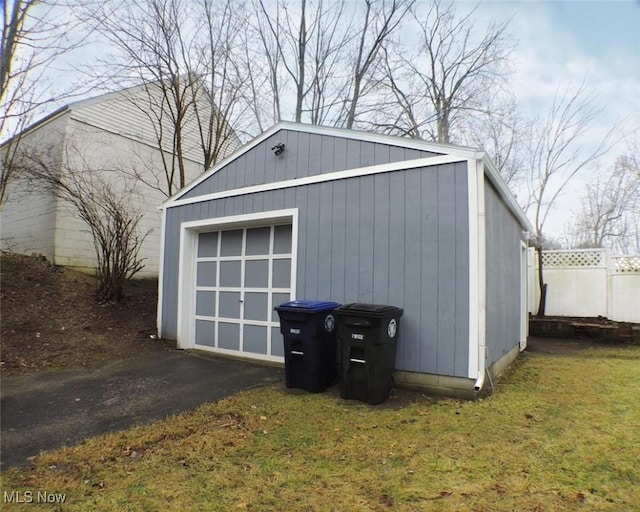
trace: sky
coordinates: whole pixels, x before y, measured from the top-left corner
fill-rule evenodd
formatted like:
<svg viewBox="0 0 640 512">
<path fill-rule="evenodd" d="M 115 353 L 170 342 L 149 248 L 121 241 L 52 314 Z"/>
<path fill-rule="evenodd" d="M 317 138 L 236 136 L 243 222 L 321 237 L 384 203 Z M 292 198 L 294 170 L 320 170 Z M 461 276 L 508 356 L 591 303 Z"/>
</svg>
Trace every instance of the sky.
<svg viewBox="0 0 640 512">
<path fill-rule="evenodd" d="M 483 0 L 475 11 L 479 28 L 493 21 L 511 20 L 509 30 L 516 43 L 512 58 L 511 86 L 525 118 L 544 117 L 558 88 L 574 87 L 584 82 L 585 93 L 593 97 L 596 105 L 603 110 L 582 143 L 587 147 L 594 147 L 612 127 L 616 126 L 616 145 L 600 164 L 603 169 L 626 149 L 625 140 L 633 130 L 637 130 L 636 137 L 640 144 L 640 0 Z M 546 233 L 559 239 L 562 235 L 568 218 L 579 209 L 581 196 L 585 183 L 591 180 L 599 168 L 592 166 L 584 171 L 558 200 L 557 205 L 545 228 Z M 460 13 L 474 8 L 478 3 L 474 0 L 453 0 Z M 97 47 L 89 45 L 83 52 L 91 51 Z"/>
<path fill-rule="evenodd" d="M 602 111 L 584 141 L 586 146 L 597 144 L 616 123 L 616 144 L 600 165 L 605 166 L 627 148 L 624 141 L 633 129 L 640 130 L 640 0 L 581 1 L 567 0 L 540 1 L 530 0 L 487 0 L 477 9 L 480 16 L 497 19 L 511 18 L 510 29 L 518 44 L 513 56 L 513 72 L 511 86 L 526 117 L 545 116 L 558 88 L 584 83 L 586 93 L 593 96 L 595 103 Z M 585 182 L 589 181 L 598 170 L 594 165 L 584 171 L 562 196 L 545 229 L 552 236 L 561 237 L 568 218 L 579 209 L 580 198 Z M 460 7 L 473 4 L 459 0 Z"/>
</svg>

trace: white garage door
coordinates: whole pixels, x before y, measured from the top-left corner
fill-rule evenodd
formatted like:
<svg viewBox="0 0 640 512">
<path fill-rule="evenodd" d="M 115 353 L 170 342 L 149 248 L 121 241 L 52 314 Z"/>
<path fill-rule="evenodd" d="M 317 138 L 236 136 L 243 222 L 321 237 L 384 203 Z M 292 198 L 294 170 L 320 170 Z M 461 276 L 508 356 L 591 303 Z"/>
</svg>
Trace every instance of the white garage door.
<svg viewBox="0 0 640 512">
<path fill-rule="evenodd" d="M 283 345 L 277 314 L 273 307 L 290 300 L 291 295 L 292 257 L 292 228 L 291 224 L 198 233 L 197 246 L 195 296 L 195 347 L 262 359 L 281 359 L 283 355 Z"/>
</svg>

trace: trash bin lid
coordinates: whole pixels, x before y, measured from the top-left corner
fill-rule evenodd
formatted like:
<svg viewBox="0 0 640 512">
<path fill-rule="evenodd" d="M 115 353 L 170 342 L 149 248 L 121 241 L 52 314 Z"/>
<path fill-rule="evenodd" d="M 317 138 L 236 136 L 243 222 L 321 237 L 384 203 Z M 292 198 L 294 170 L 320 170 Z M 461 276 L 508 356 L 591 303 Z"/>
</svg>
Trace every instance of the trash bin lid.
<svg viewBox="0 0 640 512">
<path fill-rule="evenodd" d="M 281 304 L 275 308 L 275 310 L 309 312 L 318 312 L 332 310 L 341 305 L 335 302 L 307 300 L 296 300 Z"/>
<path fill-rule="evenodd" d="M 403 309 L 394 306 L 363 303 L 353 303 L 341 306 L 336 309 L 336 314 L 363 316 L 377 318 L 381 318 L 394 316 L 401 317 L 403 314 Z"/>
</svg>

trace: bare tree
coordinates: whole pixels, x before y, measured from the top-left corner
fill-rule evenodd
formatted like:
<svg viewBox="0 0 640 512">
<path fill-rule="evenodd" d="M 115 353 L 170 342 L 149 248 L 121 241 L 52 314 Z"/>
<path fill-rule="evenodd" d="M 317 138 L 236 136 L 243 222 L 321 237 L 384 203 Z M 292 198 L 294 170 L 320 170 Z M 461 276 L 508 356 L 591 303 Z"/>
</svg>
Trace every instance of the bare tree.
<svg viewBox="0 0 640 512">
<path fill-rule="evenodd" d="M 267 4 L 262 0 L 254 2 L 254 30 L 260 43 L 258 49 L 267 65 L 268 81 L 274 101 L 274 113 L 277 121 L 282 119 L 284 97 L 288 81 L 292 82 L 295 101 L 293 117 L 297 123 L 307 119 L 313 124 L 321 124 L 329 118 L 334 108 L 339 106 L 338 97 L 344 92 L 338 78 L 343 72 L 342 66 L 349 41 L 353 39 L 346 29 L 345 3 L 300 0 L 299 5 L 283 0 L 279 0 L 274 4 Z"/>
<path fill-rule="evenodd" d="M 287 117 L 286 99 L 289 90 L 294 98 L 292 117 L 297 123 L 305 121 L 315 124 L 330 124 L 352 128 L 361 112 L 362 100 L 376 87 L 378 78 L 374 75 L 385 43 L 398 27 L 414 0 L 364 0 L 360 3 L 331 2 L 320 0 L 301 0 L 297 2 L 282 0 L 270 3 L 255 0 L 253 29 L 258 43 L 256 50 L 262 57 L 251 69 L 252 82 L 267 83 L 274 104 L 273 116 L 276 121 Z M 264 66 L 261 80 L 256 80 L 260 66 Z"/>
<path fill-rule="evenodd" d="M 600 111 L 594 105 L 594 98 L 585 97 L 584 84 L 572 91 L 568 88 L 561 92 L 560 88 L 556 93 L 546 119 L 536 125 L 530 138 L 531 145 L 528 149 L 528 161 L 530 172 L 527 180 L 530 197 L 526 208 L 527 212 L 532 212 L 534 229 L 533 242 L 538 255 L 539 271 L 540 300 L 537 316 L 544 316 L 546 300 L 546 285 L 543 274 L 541 242 L 546 222 L 559 197 L 576 176 L 588 166 L 594 164 L 611 149 L 612 128 L 598 144 L 589 146 L 581 141 L 595 121 Z"/>
<path fill-rule="evenodd" d="M 0 205 L 4 200 L 6 191 L 14 171 L 19 167 L 11 164 L 19 151 L 20 135 L 33 120 L 34 116 L 43 113 L 48 106 L 79 93 L 77 86 L 65 90 L 53 86 L 47 75 L 53 63 L 59 62 L 62 57 L 83 44 L 83 35 L 77 30 L 78 22 L 71 14 L 72 2 L 56 0 L 10 0 L 2 3 L 3 22 L 0 55 L 0 142 L 5 142 L 0 163 Z"/>
<path fill-rule="evenodd" d="M 207 170 L 237 144 L 238 139 L 232 125 L 241 126 L 244 109 L 239 106 L 242 95 L 242 72 L 238 67 L 240 26 L 244 23 L 242 12 L 232 0 L 200 0 L 193 2 L 182 0 L 135 0 L 129 1 L 108 2 L 88 8 L 86 15 L 116 52 L 104 64 L 107 72 L 117 77 L 115 86 L 119 88 L 128 83 L 143 83 L 147 94 L 141 99 L 137 96 L 131 96 L 132 107 L 147 115 L 157 144 L 163 151 L 163 179 L 160 188 L 168 197 L 187 184 L 187 155 L 194 150 L 193 132 L 186 127 L 192 125 L 196 134 L 202 172 Z"/>
<path fill-rule="evenodd" d="M 448 143 L 454 139 L 453 132 L 464 116 L 490 113 L 487 106 L 492 95 L 498 92 L 512 46 L 507 30 L 509 21 L 493 24 L 483 31 L 478 28 L 474 19 L 477 7 L 460 17 L 453 7 L 438 0 L 431 3 L 425 16 L 421 17 L 417 10 L 413 10 L 413 18 L 419 28 L 419 46 L 417 52 L 400 44 L 394 55 L 386 55 L 387 85 L 397 100 L 400 113 L 398 117 L 377 124 L 385 131 Z"/>
<path fill-rule="evenodd" d="M 54 156 L 58 151 L 52 150 L 37 151 L 33 148 L 23 147 L 13 164 L 20 167 L 20 177 L 29 183 L 30 189 L 45 191 L 52 194 L 63 202 L 74 216 L 82 220 L 91 233 L 97 262 L 96 271 L 97 282 L 96 297 L 99 302 L 118 301 L 123 300 L 126 283 L 144 267 L 140 252 L 142 244 L 148 233 L 140 233 L 138 227 L 143 214 L 134 204 L 134 188 L 112 179 L 116 174 L 114 169 L 100 169 L 88 168 L 85 164 L 79 167 L 70 166 L 67 162 L 78 161 L 77 154 L 73 159 L 69 154 L 69 147 L 62 150 L 67 155 L 61 159 Z"/>
<path fill-rule="evenodd" d="M 516 186 L 526 178 L 525 169 L 524 139 L 529 129 L 528 125 L 519 114 L 517 104 L 513 98 L 502 95 L 489 98 L 486 105 L 486 112 L 478 116 L 470 115 L 462 124 L 462 139 L 466 144 L 483 150 L 487 152 L 507 185 Z"/>
<path fill-rule="evenodd" d="M 346 112 L 343 122 L 346 128 L 352 128 L 356 120 L 358 105 L 375 80 L 367 80 L 378 61 L 385 43 L 398 27 L 407 13 L 413 5 L 414 0 L 393 0 L 377 2 L 370 0 L 365 0 L 365 10 L 362 27 L 360 31 L 353 64 L 353 69 L 350 90 L 350 95 L 345 104 Z"/>
<path fill-rule="evenodd" d="M 624 155 L 617 158 L 612 169 L 604 174 L 598 173 L 593 183 L 587 184 L 585 195 L 582 200 L 581 209 L 570 226 L 569 231 L 571 245 L 578 247 L 609 247 L 614 248 L 623 253 L 630 252 L 636 238 L 637 220 L 640 216 L 640 170 L 637 159 L 628 155 Z"/>
</svg>

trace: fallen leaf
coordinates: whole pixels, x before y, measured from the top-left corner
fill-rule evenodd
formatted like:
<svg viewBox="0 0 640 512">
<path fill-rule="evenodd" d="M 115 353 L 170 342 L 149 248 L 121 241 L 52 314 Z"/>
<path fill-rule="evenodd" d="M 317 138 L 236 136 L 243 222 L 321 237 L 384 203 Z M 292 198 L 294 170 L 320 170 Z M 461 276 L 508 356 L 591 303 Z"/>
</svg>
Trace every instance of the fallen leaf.
<svg viewBox="0 0 640 512">
<path fill-rule="evenodd" d="M 388 507 L 392 507 L 394 504 L 394 500 L 392 496 L 385 494 L 384 494 L 380 496 L 379 501 L 382 504 L 387 506 Z"/>
</svg>

